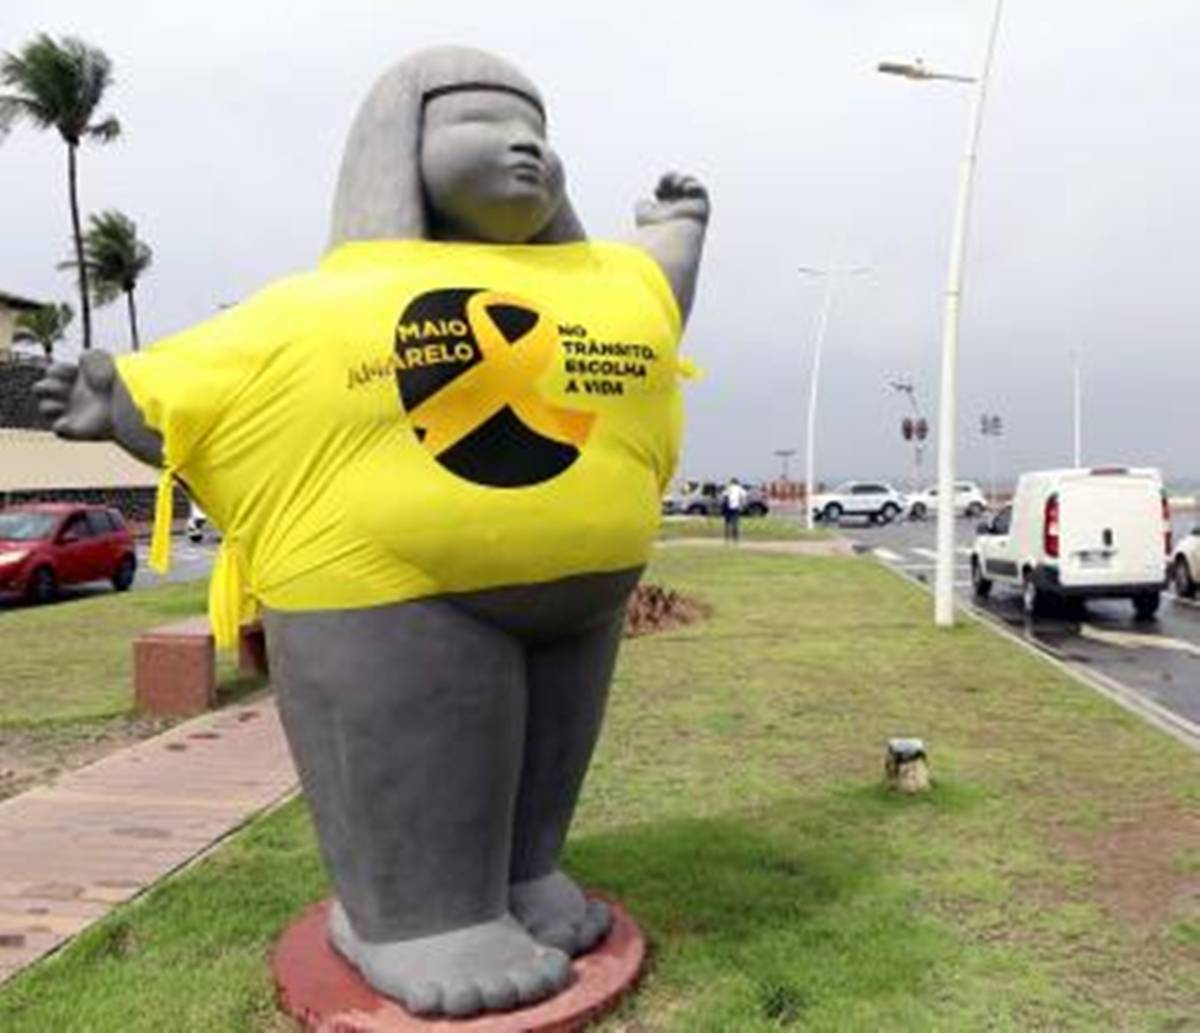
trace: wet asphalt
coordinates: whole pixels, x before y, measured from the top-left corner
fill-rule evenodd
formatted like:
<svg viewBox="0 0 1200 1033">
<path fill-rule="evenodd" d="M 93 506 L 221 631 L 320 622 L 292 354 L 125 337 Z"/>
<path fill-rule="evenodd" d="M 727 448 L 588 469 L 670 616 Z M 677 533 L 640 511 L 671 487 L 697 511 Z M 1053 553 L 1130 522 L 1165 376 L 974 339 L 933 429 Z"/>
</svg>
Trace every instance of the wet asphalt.
<svg viewBox="0 0 1200 1033">
<path fill-rule="evenodd" d="M 975 600 L 970 583 L 969 555 L 977 520 L 956 519 L 955 591 L 985 617 L 1058 659 L 1087 672 L 1093 672 L 1115 682 L 1200 727 L 1200 600 L 1177 599 L 1171 592 L 1165 592 L 1155 621 L 1135 621 L 1132 605 L 1124 600 L 1089 600 L 1081 613 L 1053 612 L 1028 619 L 1022 611 L 1020 595 L 997 585 L 987 601 Z M 934 581 L 936 520 L 901 521 L 881 526 L 846 519 L 839 530 L 862 552 L 867 552 L 915 581 L 932 586 Z M 1174 522 L 1176 538 L 1200 522 L 1200 513 L 1177 514 Z"/>
</svg>

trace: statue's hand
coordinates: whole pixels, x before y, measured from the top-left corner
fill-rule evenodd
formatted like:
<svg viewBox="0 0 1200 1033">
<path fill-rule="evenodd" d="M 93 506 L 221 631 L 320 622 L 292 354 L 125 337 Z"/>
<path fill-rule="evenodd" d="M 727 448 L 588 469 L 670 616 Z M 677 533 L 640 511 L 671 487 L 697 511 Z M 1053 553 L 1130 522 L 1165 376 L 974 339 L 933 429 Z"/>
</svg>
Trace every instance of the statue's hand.
<svg viewBox="0 0 1200 1033">
<path fill-rule="evenodd" d="M 33 385 L 33 391 L 37 398 L 39 410 L 43 417 L 52 421 L 52 430 L 60 437 L 75 440 L 105 440 L 113 438 L 112 398 L 115 375 L 115 365 L 110 355 L 102 351 L 89 351 L 81 357 L 79 364 L 57 363 L 51 366 L 44 377 Z"/>
<path fill-rule="evenodd" d="M 695 177 L 674 172 L 663 175 L 657 184 L 653 198 L 640 201 L 635 209 L 636 222 L 639 227 L 657 225 L 679 219 L 692 219 L 705 226 L 709 218 L 710 208 L 707 190 Z"/>
</svg>

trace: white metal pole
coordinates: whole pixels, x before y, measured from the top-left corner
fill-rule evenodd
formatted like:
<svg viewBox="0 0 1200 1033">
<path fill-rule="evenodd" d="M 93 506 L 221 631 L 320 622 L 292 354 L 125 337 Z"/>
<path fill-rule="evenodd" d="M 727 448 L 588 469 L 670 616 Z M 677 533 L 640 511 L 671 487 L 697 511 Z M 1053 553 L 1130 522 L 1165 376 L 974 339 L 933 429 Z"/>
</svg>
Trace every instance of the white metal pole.
<svg viewBox="0 0 1200 1033">
<path fill-rule="evenodd" d="M 1081 451 L 1081 360 L 1080 349 L 1077 347 L 1074 352 L 1074 467 L 1078 469 L 1082 466 Z"/>
<path fill-rule="evenodd" d="M 811 531 L 814 527 L 815 521 L 812 503 L 814 497 L 815 467 L 815 431 L 818 388 L 823 343 L 833 296 L 835 271 L 832 266 L 825 272 L 826 280 L 824 296 L 817 323 L 814 346 L 807 420 L 806 451 L 806 488 L 805 492 L 806 526 Z"/>
<path fill-rule="evenodd" d="M 955 552 L 954 485 L 956 469 L 958 329 L 972 180 L 989 73 L 1004 0 L 996 0 L 981 69 L 973 90 L 962 159 L 944 307 L 938 438 L 938 517 L 935 586 L 935 624 L 945 627 L 954 625 L 953 586 Z"/>
</svg>

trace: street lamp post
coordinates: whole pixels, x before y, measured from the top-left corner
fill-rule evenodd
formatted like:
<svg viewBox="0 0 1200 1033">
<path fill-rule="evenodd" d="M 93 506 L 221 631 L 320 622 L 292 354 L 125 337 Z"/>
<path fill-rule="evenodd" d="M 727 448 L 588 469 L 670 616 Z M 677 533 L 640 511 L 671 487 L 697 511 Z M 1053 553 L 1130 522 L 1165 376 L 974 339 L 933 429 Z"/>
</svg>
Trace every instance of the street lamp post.
<svg viewBox="0 0 1200 1033">
<path fill-rule="evenodd" d="M 831 266 L 824 269 L 809 267 L 798 267 L 802 275 L 825 277 L 825 288 L 816 326 L 814 345 L 807 419 L 806 450 L 806 478 L 805 495 L 806 525 L 809 530 L 814 530 L 815 519 L 811 502 L 815 493 L 815 430 L 818 390 L 823 345 L 834 293 L 835 282 L 838 276 L 858 275 L 868 271 L 866 267 L 857 267 L 842 269 Z"/>
<path fill-rule="evenodd" d="M 938 517 L 935 583 L 935 624 L 946 627 L 953 625 L 954 533 L 954 488 L 956 459 L 958 330 L 972 181 L 987 85 L 1004 0 L 996 0 L 979 75 L 972 77 L 933 72 L 919 62 L 912 64 L 883 62 L 878 65 L 879 72 L 899 75 L 916 80 L 938 79 L 974 83 L 962 158 L 944 305 L 938 431 Z"/>
</svg>

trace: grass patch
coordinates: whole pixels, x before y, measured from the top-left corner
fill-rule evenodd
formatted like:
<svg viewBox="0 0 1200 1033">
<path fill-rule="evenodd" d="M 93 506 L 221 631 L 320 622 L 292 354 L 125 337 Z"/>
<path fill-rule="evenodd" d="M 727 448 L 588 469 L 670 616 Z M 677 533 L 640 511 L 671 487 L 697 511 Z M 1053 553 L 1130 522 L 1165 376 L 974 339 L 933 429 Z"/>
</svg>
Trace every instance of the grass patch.
<svg viewBox="0 0 1200 1033">
<path fill-rule="evenodd" d="M 800 521 L 769 515 L 765 517 L 744 517 L 740 522 L 740 531 L 742 538 L 750 540 L 785 540 L 812 541 L 825 540 L 835 536 L 831 531 L 824 529 L 807 530 Z M 664 539 L 683 538 L 722 538 L 724 534 L 724 524 L 722 517 L 690 516 L 664 518 L 660 526 L 659 537 Z"/>
<path fill-rule="evenodd" d="M 122 594 L 107 594 L 48 606 L 16 609 L 0 614 L 0 631 L 3 637 L 3 675 L 0 679 L 0 728 L 19 728 L 43 724 L 79 724 L 126 714 L 132 707 L 132 638 L 152 626 L 206 612 L 207 581 L 198 581 L 141 588 Z M 238 679 L 235 656 L 218 652 L 218 681 L 224 696 L 235 697 L 262 685 L 258 679 Z"/>
<path fill-rule="evenodd" d="M 1149 835 L 1139 821 L 1182 828 L 1200 793 L 1200 760 L 1180 745 L 979 626 L 933 629 L 927 595 L 867 561 L 718 550 L 661 550 L 648 577 L 713 604 L 709 621 L 625 643 L 614 684 L 609 716 L 569 843 L 567 865 L 582 881 L 622 898 L 652 940 L 651 966 L 639 992 L 599 1028 L 610 1033 L 896 1030 L 1165 1030 L 1192 1028 L 1200 1008 L 1197 883 L 1187 842 L 1143 837 L 1138 850 L 1112 850 L 1117 835 Z M 208 860 L 154 891 L 142 905 L 122 909 L 59 955 L 0 990 L 0 1028 L 13 1033 L 51 1029 L 282 1031 L 264 958 L 287 921 L 325 890 L 304 806 L 296 802 L 257 824 Z M 896 734 L 921 734 L 929 744 L 935 789 L 921 798 L 896 797 L 881 788 L 884 740 Z"/>
</svg>

